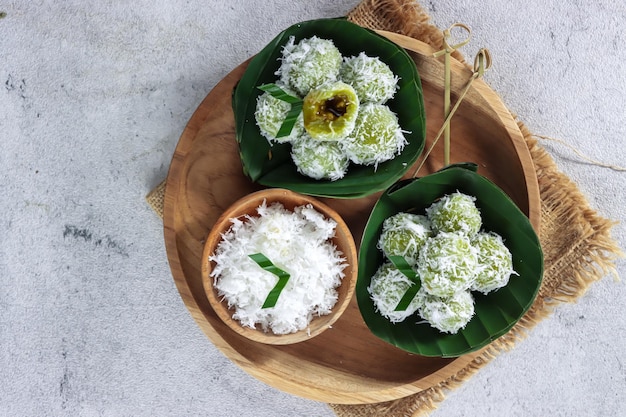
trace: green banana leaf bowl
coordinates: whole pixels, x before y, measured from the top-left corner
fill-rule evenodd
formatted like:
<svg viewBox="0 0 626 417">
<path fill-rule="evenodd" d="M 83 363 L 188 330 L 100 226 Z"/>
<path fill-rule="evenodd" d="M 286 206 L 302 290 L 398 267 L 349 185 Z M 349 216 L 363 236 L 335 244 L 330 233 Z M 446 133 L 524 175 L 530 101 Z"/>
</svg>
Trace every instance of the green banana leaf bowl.
<svg viewBox="0 0 626 417">
<path fill-rule="evenodd" d="M 538 238 L 528 219 L 505 193 L 494 184 L 476 172 L 477 165 L 465 164 L 461 166 L 452 166 L 418 179 L 401 181 L 385 191 L 375 205 L 367 222 L 360 248 L 356 292 L 359 309 L 365 322 L 375 336 L 403 350 L 420 355 L 434 357 L 455 357 L 478 350 L 509 331 L 527 311 L 534 301 L 541 283 L 543 272 L 543 255 Z M 367 289 L 374 274 L 384 260 L 384 254 L 376 247 L 385 219 L 399 212 L 408 212 L 420 214 L 436 200 L 457 190 L 463 193 L 474 196 L 483 220 L 483 230 L 500 234 L 513 257 L 513 268 L 519 275 L 512 275 L 507 285 L 486 295 L 474 292 L 475 314 L 467 325 L 455 334 L 444 333 L 432 327 L 416 313 L 405 320 L 394 324 L 378 313 Z"/>
<path fill-rule="evenodd" d="M 232 103 L 235 119 L 235 130 L 244 172 L 252 181 L 267 187 L 283 188 L 309 195 L 334 198 L 360 198 L 386 189 L 399 180 L 418 158 L 424 147 L 426 123 L 421 82 L 414 62 L 404 49 L 376 33 L 340 18 L 312 20 L 296 24 L 283 31 L 255 56 L 250 61 L 243 76 L 234 89 Z M 377 167 L 351 164 L 343 178 L 334 181 L 313 179 L 300 174 L 290 156 L 290 145 L 286 143 L 269 143 L 262 135 L 255 121 L 256 98 L 263 93 L 258 87 L 262 85 L 276 82 L 283 47 L 293 35 L 296 42 L 314 36 L 332 41 L 344 57 L 356 56 L 363 52 L 372 57 L 377 57 L 388 65 L 399 80 L 395 96 L 386 103 L 397 116 L 405 137 L 408 143 L 400 154 L 388 161 L 378 164 Z"/>
</svg>

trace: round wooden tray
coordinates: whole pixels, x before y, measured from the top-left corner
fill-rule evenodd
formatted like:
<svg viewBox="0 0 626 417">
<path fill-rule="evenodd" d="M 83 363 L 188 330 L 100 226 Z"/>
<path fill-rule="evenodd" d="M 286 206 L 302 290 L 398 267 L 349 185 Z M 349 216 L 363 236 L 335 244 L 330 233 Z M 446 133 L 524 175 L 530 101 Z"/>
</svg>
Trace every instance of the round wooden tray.
<svg viewBox="0 0 626 417">
<path fill-rule="evenodd" d="M 230 359 L 254 377 L 288 393 L 323 402 L 353 404 L 389 401 L 413 394 L 441 382 L 467 365 L 480 351 L 456 358 L 427 358 L 405 352 L 373 336 L 362 320 L 355 298 L 332 328 L 311 340 L 287 346 L 265 345 L 247 339 L 227 327 L 212 309 L 203 289 L 201 272 L 203 244 L 213 224 L 234 201 L 260 188 L 243 175 L 235 138 L 234 117 L 231 105 L 231 92 L 248 65 L 243 63 L 224 78 L 207 96 L 193 115 L 182 135 L 174 153 L 167 179 L 164 209 L 164 235 L 168 258 L 175 282 L 183 300 L 193 317 L 212 342 Z M 479 164 L 479 172 L 499 185 L 530 219 L 537 231 L 540 218 L 540 202 L 536 173 L 528 150 L 517 124 L 499 98 L 483 81 L 477 79 L 452 120 L 452 143 L 451 162 L 471 161 Z M 443 63 L 432 57 L 433 49 L 422 42 L 393 33 L 379 32 L 410 51 L 422 79 L 427 117 L 427 149 L 443 122 Z M 355 200 L 320 199 L 341 214 L 351 230 L 358 246 L 370 210 L 378 198 L 378 194 Z M 453 103 L 471 75 L 471 71 L 459 62 L 452 60 Z M 442 145 L 438 144 L 419 174 L 424 175 L 442 168 Z"/>
</svg>

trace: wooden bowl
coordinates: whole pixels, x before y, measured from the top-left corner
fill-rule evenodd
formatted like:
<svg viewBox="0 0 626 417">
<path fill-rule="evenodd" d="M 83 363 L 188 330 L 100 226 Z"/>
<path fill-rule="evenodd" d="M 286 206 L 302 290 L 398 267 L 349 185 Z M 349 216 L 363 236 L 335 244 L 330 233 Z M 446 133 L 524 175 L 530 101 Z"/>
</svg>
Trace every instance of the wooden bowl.
<svg viewBox="0 0 626 417">
<path fill-rule="evenodd" d="M 308 340 L 332 327 L 333 323 L 338 320 L 351 301 L 355 289 L 357 274 L 357 253 L 355 243 L 349 228 L 337 212 L 314 198 L 284 189 L 266 189 L 255 192 L 240 199 L 230 206 L 218 219 L 209 234 L 204 247 L 202 259 L 202 281 L 208 299 L 215 312 L 223 322 L 235 332 L 253 341 L 273 345 L 284 345 L 296 343 Z M 221 299 L 210 275 L 216 263 L 209 260 L 209 256 L 214 253 L 217 247 L 222 240 L 222 236 L 232 225 L 231 219 L 247 216 L 258 217 L 257 208 L 265 202 L 269 205 L 275 202 L 279 202 L 288 210 L 293 211 L 295 207 L 310 205 L 328 219 L 334 220 L 337 224 L 332 242 L 346 259 L 347 266 L 343 271 L 345 275 L 341 284 L 337 289 L 338 299 L 330 314 L 322 316 L 315 316 L 311 321 L 308 327 L 295 333 L 280 335 L 275 334 L 270 331 L 266 332 L 259 328 L 253 328 L 241 325 L 239 321 L 232 318 L 235 308 L 229 308 L 226 301 Z"/>
</svg>

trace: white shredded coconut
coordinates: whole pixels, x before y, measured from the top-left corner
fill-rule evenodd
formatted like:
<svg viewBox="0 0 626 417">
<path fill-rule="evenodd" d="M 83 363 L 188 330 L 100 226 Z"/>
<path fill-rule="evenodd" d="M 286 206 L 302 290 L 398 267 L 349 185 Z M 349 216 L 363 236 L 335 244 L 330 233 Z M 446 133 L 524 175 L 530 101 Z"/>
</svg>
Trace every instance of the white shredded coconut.
<svg viewBox="0 0 626 417">
<path fill-rule="evenodd" d="M 408 263 L 413 266 L 417 263 L 419 252 L 425 241 L 433 235 L 430 223 L 426 216 L 401 212 L 388 218 L 383 222 L 382 231 L 377 246 L 387 257 L 392 256 L 403 256 Z"/>
<path fill-rule="evenodd" d="M 415 296 L 405 311 L 394 311 L 404 294 L 413 284 L 409 278 L 407 277 L 390 262 L 386 262 L 380 266 L 372 278 L 370 284 L 367 289 L 376 308 L 379 313 L 393 323 L 401 322 L 416 312 L 420 306 L 421 298 Z"/>
<path fill-rule="evenodd" d="M 329 314 L 338 299 L 337 288 L 344 276 L 343 270 L 347 266 L 343 255 L 330 240 L 334 236 L 336 225 L 335 220 L 327 219 L 310 205 L 296 207 L 292 213 L 279 203 L 269 205 L 265 202 L 257 208 L 257 215 L 231 219 L 232 227 L 222 235 L 222 240 L 210 258 L 216 265 L 211 274 L 220 297 L 227 301 L 229 308 L 235 308 L 234 318 L 244 326 L 255 328 L 257 324 L 266 332 L 270 331 L 276 334 L 287 334 L 306 329 L 313 317 Z M 248 256 L 257 253 L 262 253 L 277 267 L 289 273 L 290 279 L 280 295 L 275 307 L 262 309 L 263 302 L 279 280 L 275 275 L 264 270 Z"/>
<path fill-rule="evenodd" d="M 342 148 L 337 142 L 327 141 L 321 141 L 313 140 L 305 134 L 305 137 L 293 142 L 291 153 L 292 159 L 298 171 L 302 174 L 315 179 L 327 179 L 334 181 L 344 177 L 348 169 L 349 161 Z"/>
<path fill-rule="evenodd" d="M 255 121 L 261 133 L 270 143 L 275 142 L 280 143 L 292 141 L 302 135 L 304 131 L 304 126 L 302 114 L 299 115 L 294 126 L 289 135 L 278 138 L 276 137 L 280 128 L 291 108 L 291 104 L 274 97 L 266 92 L 257 98 L 255 114 Z M 289 94 L 296 95 L 291 90 L 284 86 L 280 86 L 283 90 Z"/>
<path fill-rule="evenodd" d="M 422 302 L 419 309 L 419 314 L 433 327 L 442 332 L 454 334 L 466 326 L 473 316 L 475 311 L 474 306 L 474 300 L 472 294 L 468 291 L 461 291 L 448 298 L 441 298 L 421 293 L 415 298 L 421 298 Z"/>
<path fill-rule="evenodd" d="M 460 232 L 472 236 L 479 232 L 482 225 L 482 220 L 480 212 L 475 204 L 476 198 L 457 191 L 457 192 L 446 195 L 426 209 L 426 213 L 433 226 L 437 231 L 448 232 Z"/>
<path fill-rule="evenodd" d="M 356 91 L 361 102 L 369 102 L 381 104 L 392 98 L 393 98 L 398 87 L 398 78 L 392 71 L 389 66 L 376 57 L 367 56 L 363 51 L 358 56 L 348 57 L 344 58 L 339 77 L 345 82 L 351 84 Z"/>
<path fill-rule="evenodd" d="M 324 83 L 336 80 L 342 63 L 342 57 L 332 40 L 324 39 L 315 36 L 301 40 L 295 44 L 295 39 L 292 35 L 283 49 L 281 66 L 276 74 L 280 76 L 281 81 L 295 90 L 302 96 L 306 95 L 308 91 Z"/>
<path fill-rule="evenodd" d="M 341 142 L 345 151 L 352 162 L 363 165 L 372 165 L 376 167 L 380 163 L 392 159 L 403 150 L 407 142 L 399 125 L 397 117 L 386 105 L 370 104 L 361 105 L 356 121 L 355 127 L 351 134 Z"/>
<path fill-rule="evenodd" d="M 512 255 L 509 250 L 505 245 L 501 236 L 492 232 L 480 232 L 472 240 L 472 244 L 478 249 L 478 273 L 470 289 L 485 294 L 505 286 L 508 282 L 511 275 L 517 275 L 513 268 Z"/>
<path fill-rule="evenodd" d="M 440 297 L 449 297 L 458 292 L 467 290 L 472 284 L 477 272 L 478 264 L 477 251 L 472 245 L 468 237 L 459 233 L 441 232 L 434 237 L 426 241 L 419 254 L 417 271 L 422 281 L 422 285 L 427 293 Z"/>
</svg>

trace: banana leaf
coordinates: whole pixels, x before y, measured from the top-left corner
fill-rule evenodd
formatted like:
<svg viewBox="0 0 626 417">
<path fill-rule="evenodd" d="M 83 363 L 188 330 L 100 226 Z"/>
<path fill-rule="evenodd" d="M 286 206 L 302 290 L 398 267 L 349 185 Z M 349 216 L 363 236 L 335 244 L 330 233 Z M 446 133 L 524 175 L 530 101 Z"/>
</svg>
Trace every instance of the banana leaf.
<svg viewBox="0 0 626 417">
<path fill-rule="evenodd" d="M 251 180 L 265 186 L 290 189 L 305 194 L 323 197 L 346 198 L 359 198 L 386 189 L 402 177 L 418 158 L 424 147 L 426 123 L 421 82 L 414 62 L 404 49 L 374 32 L 354 24 L 342 18 L 313 20 L 296 24 L 283 31 L 252 59 L 233 93 L 232 104 L 235 117 L 236 136 L 244 172 Z M 314 36 L 332 40 L 343 56 L 355 56 L 362 52 L 380 59 L 388 65 L 399 78 L 397 95 L 386 103 L 398 117 L 408 143 L 400 155 L 389 161 L 379 164 L 376 169 L 372 166 L 362 166 L 351 164 L 344 178 L 334 181 L 313 179 L 299 174 L 290 157 L 290 144 L 270 144 L 261 134 L 256 124 L 254 115 L 257 98 L 263 92 L 256 87 L 277 81 L 276 72 L 279 68 L 282 49 L 292 35 L 297 41 Z"/>
<path fill-rule="evenodd" d="M 479 349 L 509 331 L 531 306 L 539 290 L 543 273 L 543 253 L 537 236 L 528 219 L 509 197 L 493 183 L 475 172 L 476 166 L 450 166 L 436 173 L 417 179 L 408 180 L 398 183 L 384 192 L 375 205 L 367 222 L 360 248 L 356 292 L 359 309 L 369 329 L 378 337 L 406 351 L 424 356 L 441 357 L 456 357 Z M 475 315 L 464 329 L 455 334 L 442 333 L 423 321 L 417 313 L 402 322 L 393 324 L 377 312 L 367 290 L 372 277 L 384 259 L 382 252 L 376 246 L 385 219 L 399 212 L 408 212 L 424 214 L 425 209 L 438 199 L 457 190 L 476 197 L 476 202 L 483 219 L 483 230 L 496 232 L 502 236 L 513 257 L 513 268 L 520 276 L 512 275 L 507 286 L 486 295 L 473 293 L 475 301 Z"/>
</svg>

